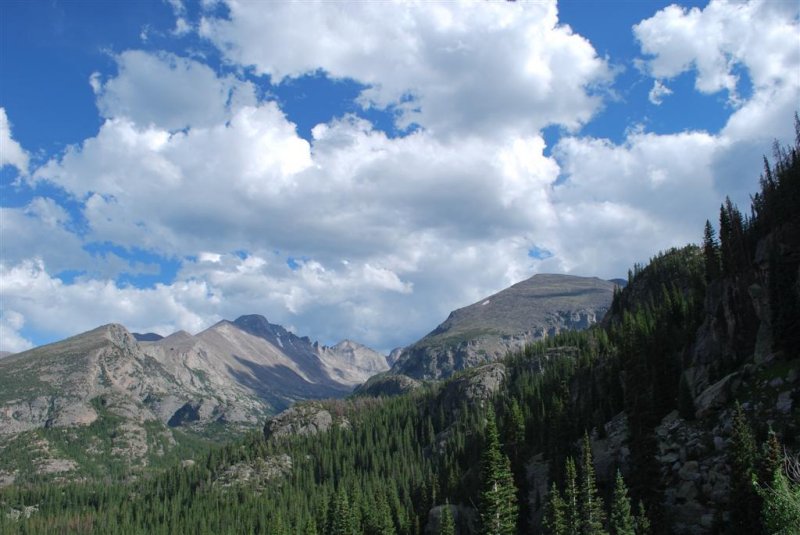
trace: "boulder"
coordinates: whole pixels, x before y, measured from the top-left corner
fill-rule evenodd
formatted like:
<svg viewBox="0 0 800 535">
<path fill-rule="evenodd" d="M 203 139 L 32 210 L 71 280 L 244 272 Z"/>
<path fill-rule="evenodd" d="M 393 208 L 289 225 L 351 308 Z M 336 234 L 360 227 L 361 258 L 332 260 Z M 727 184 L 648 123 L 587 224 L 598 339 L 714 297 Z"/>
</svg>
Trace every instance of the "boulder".
<svg viewBox="0 0 800 535">
<path fill-rule="evenodd" d="M 702 418 L 707 416 L 713 412 L 722 408 L 729 402 L 741 383 L 738 372 L 734 372 L 724 377 L 704 390 L 695 400 L 696 414 L 696 418 Z"/>
<path fill-rule="evenodd" d="M 793 402 L 792 395 L 792 391 L 784 391 L 779 394 L 776 404 L 776 410 L 782 413 L 787 414 L 792 410 Z"/>
</svg>

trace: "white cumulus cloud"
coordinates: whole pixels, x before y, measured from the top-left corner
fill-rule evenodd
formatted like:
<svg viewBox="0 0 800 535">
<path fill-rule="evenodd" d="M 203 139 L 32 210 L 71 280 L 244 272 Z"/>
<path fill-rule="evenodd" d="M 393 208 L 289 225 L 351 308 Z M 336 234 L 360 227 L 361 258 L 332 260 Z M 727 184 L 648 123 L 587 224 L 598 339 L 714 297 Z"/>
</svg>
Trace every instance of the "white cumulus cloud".
<svg viewBox="0 0 800 535">
<path fill-rule="evenodd" d="M 550 123 L 575 128 L 587 122 L 601 105 L 601 99 L 592 92 L 611 81 L 611 70 L 586 39 L 559 23 L 555 1 L 539 2 L 359 2 L 344 4 L 323 1 L 260 3 L 227 0 L 229 18 L 206 17 L 201 21 L 200 33 L 218 46 L 229 62 L 254 68 L 257 73 L 270 75 L 275 82 L 322 70 L 333 78 L 350 78 L 368 86 L 360 96 L 361 105 L 396 109 L 400 127 L 415 123 L 441 135 L 461 135 L 465 132 L 492 135 L 502 129 L 534 133 Z"/>
<path fill-rule="evenodd" d="M 634 33 L 641 44 L 642 50 L 649 58 L 646 63 L 653 76 L 660 79 L 669 79 L 692 69 L 697 73 L 695 85 L 700 92 L 711 93 L 726 90 L 731 101 L 738 104 L 740 79 L 736 69 L 741 66 L 746 69 L 756 93 L 781 84 L 797 85 L 800 81 L 800 55 L 797 44 L 797 37 L 800 32 L 800 6 L 795 2 L 756 0 L 743 1 L 731 0 L 713 0 L 704 8 L 686 9 L 674 4 L 634 26 Z"/>
<path fill-rule="evenodd" d="M 0 312 L 0 351 L 6 351 L 12 353 L 20 352 L 33 347 L 33 343 L 20 334 L 25 322 L 24 316 L 16 311 L 4 307 Z"/>
<path fill-rule="evenodd" d="M 21 173 L 25 174 L 28 172 L 29 158 L 28 154 L 17 141 L 13 139 L 10 122 L 9 122 L 5 108 L 0 107 L 0 168 L 8 165 L 16 167 Z"/>
</svg>

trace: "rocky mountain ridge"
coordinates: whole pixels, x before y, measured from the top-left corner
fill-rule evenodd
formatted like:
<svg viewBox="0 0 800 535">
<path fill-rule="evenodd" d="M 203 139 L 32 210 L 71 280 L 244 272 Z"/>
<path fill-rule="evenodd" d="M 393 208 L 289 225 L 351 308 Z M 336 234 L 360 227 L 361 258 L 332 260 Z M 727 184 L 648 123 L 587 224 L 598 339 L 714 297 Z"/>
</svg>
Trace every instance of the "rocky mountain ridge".
<svg viewBox="0 0 800 535">
<path fill-rule="evenodd" d="M 430 333 L 410 346 L 392 351 L 389 358 L 393 362 L 391 373 L 405 375 L 418 380 L 447 378 L 456 371 L 472 367 L 504 357 L 508 352 L 517 350 L 532 342 L 572 329 L 584 329 L 598 322 L 610 307 L 614 290 L 619 284 L 597 278 L 555 274 L 536 274 L 530 278 L 470 305 L 453 311 L 446 320 Z"/>
<path fill-rule="evenodd" d="M 22 439 L 43 442 L 34 464 L 40 468 L 60 459 L 61 473 L 73 472 L 80 464 L 58 453 L 59 446 L 42 435 L 60 430 L 83 433 L 115 421 L 113 446 L 106 453 L 130 459 L 132 464 L 146 465 L 162 444 L 174 445 L 177 431 L 203 436 L 223 429 L 233 434 L 260 424 L 266 416 L 283 410 L 297 400 L 344 396 L 375 372 L 389 369 L 384 356 L 350 340 L 331 347 L 321 346 L 269 322 L 261 316 L 242 316 L 233 322 L 224 320 L 195 335 L 180 331 L 166 337 L 138 341 L 123 325 L 109 324 L 62 341 L 9 356 L 0 361 L 0 473 L 8 483 L 17 467 L 2 451 Z"/>
</svg>

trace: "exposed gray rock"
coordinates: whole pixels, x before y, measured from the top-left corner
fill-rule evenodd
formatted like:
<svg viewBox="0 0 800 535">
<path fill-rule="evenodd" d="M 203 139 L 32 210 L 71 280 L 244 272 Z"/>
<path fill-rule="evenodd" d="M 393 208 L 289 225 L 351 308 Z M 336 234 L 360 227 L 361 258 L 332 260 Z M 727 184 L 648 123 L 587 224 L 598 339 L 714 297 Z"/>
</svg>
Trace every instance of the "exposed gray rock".
<svg viewBox="0 0 800 535">
<path fill-rule="evenodd" d="M 695 481 L 700 479 L 699 466 L 697 461 L 688 461 L 683 465 L 678 474 L 681 479 L 685 481 Z"/>
<path fill-rule="evenodd" d="M 257 491 L 263 490 L 268 483 L 288 477 L 292 471 L 292 459 L 287 453 L 263 458 L 258 458 L 249 462 L 240 462 L 227 467 L 213 483 L 214 486 L 223 489 L 234 487 L 245 487 Z"/>
<path fill-rule="evenodd" d="M 786 378 L 786 382 L 789 383 L 795 383 L 798 379 L 798 377 L 800 373 L 797 368 L 792 368 L 787 374 Z"/>
<path fill-rule="evenodd" d="M 331 347 L 314 345 L 320 358 L 330 377 L 343 384 L 354 385 L 363 383 L 376 374 L 389 370 L 389 365 L 385 356 L 365 346 L 349 340 L 345 340 Z"/>
<path fill-rule="evenodd" d="M 792 395 L 792 391 L 784 391 L 779 394 L 776 404 L 776 410 L 782 413 L 787 414 L 792 410 L 793 400 Z"/>
<path fill-rule="evenodd" d="M 16 522 L 22 518 L 27 519 L 40 510 L 38 506 L 25 506 L 20 509 L 11 508 L 6 517 Z"/>
<path fill-rule="evenodd" d="M 68 459 L 43 459 L 37 463 L 36 467 L 39 474 L 60 474 L 72 471 L 77 468 L 77 464 L 75 461 Z"/>
<path fill-rule="evenodd" d="M 330 412 L 317 403 L 306 403 L 297 405 L 279 414 L 268 421 L 265 427 L 264 432 L 266 439 L 276 439 L 296 435 L 312 435 L 329 430 L 333 424 L 333 418 Z"/>
<path fill-rule="evenodd" d="M 544 454 L 540 453 L 532 458 L 526 466 L 526 475 L 528 480 L 530 491 L 528 497 L 528 501 L 530 509 L 530 521 L 535 525 L 539 524 L 543 515 L 543 508 L 544 500 L 549 491 L 550 461 L 544 459 Z"/>
<path fill-rule="evenodd" d="M 628 423 L 626 414 L 622 412 L 613 417 L 604 427 L 604 433 L 605 437 L 601 439 L 594 433 L 589 437 L 597 476 L 600 481 L 609 483 L 613 482 L 618 467 L 627 467 L 630 451 L 626 444 L 628 437 Z"/>
<path fill-rule="evenodd" d="M 464 376 L 459 377 L 446 384 L 437 398 L 436 402 L 437 406 L 442 406 L 446 412 L 453 411 L 458 411 L 463 401 L 469 405 L 476 404 L 482 406 L 495 395 L 506 377 L 506 366 L 500 363 L 494 363 L 478 367 L 467 371 Z"/>
<path fill-rule="evenodd" d="M 707 388 L 695 399 L 696 415 L 697 418 L 702 418 L 723 407 L 731 400 L 733 395 L 741 382 L 738 371 L 726 376 Z"/>
<path fill-rule="evenodd" d="M 421 382 L 407 376 L 399 374 L 388 374 L 384 373 L 372 377 L 365 383 L 357 387 L 354 391 L 354 395 L 360 396 L 383 397 L 388 397 L 401 395 L 414 390 L 422 386 Z"/>
<path fill-rule="evenodd" d="M 12 472 L 0 471 L 0 488 L 6 487 L 14 484 L 16 480 L 16 472 Z"/>
</svg>

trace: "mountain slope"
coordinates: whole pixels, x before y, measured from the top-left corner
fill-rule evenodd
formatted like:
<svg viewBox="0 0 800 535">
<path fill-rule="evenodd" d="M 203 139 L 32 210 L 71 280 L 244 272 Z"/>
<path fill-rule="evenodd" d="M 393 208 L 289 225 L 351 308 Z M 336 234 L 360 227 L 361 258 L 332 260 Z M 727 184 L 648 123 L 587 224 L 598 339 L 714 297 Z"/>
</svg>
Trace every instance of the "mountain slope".
<svg viewBox="0 0 800 535">
<path fill-rule="evenodd" d="M 398 354 L 393 352 L 394 363 L 392 373 L 407 375 L 416 379 L 439 379 L 449 377 L 453 372 L 503 357 L 509 351 L 519 349 L 526 344 L 569 329 L 585 329 L 600 320 L 611 305 L 615 284 L 602 279 L 552 274 L 538 274 L 473 304 L 455 311 L 433 331 Z"/>
<path fill-rule="evenodd" d="M 373 371 L 388 369 L 385 358 L 363 346 L 348 342 L 327 349 L 267 322 L 262 316 L 243 316 L 234 322 L 222 321 L 195 336 L 182 331 L 151 341 L 139 341 L 121 325 L 110 324 L 62 341 L 10 356 L 0 362 L 0 475 L 12 474 L 24 464 L 23 475 L 47 473 L 54 461 L 61 469 L 55 471 L 69 475 L 91 461 L 90 457 L 77 460 L 65 452 L 66 442 L 79 436 L 104 443 L 115 437 L 108 448 L 98 447 L 94 457 L 104 462 L 146 466 L 175 445 L 186 432 L 202 438 L 222 432 L 236 434 L 260 424 L 266 416 L 284 409 L 297 400 L 346 396 L 355 384 L 365 381 Z M 43 444 L 39 452 L 23 463 L 13 462 L 10 452 L 30 442 Z"/>
</svg>

